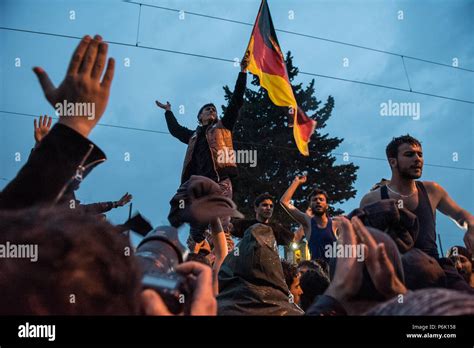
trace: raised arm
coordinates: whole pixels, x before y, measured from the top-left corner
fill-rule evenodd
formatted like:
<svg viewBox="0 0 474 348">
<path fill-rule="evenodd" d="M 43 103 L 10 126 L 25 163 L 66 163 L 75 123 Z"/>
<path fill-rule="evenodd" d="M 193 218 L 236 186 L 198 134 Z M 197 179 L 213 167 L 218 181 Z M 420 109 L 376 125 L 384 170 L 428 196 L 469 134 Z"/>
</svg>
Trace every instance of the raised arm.
<svg viewBox="0 0 474 348">
<path fill-rule="evenodd" d="M 304 235 L 305 237 L 304 230 L 303 226 L 300 225 L 294 234 L 294 240 L 295 242 L 299 242 L 303 239 Z"/>
<path fill-rule="evenodd" d="M 225 113 L 222 119 L 222 123 L 227 129 L 232 130 L 239 116 L 241 107 L 242 107 L 244 99 L 244 95 L 246 87 L 247 73 L 247 68 L 249 61 L 249 56 L 247 52 L 245 56 L 242 60 L 241 65 L 241 72 L 239 73 L 232 97 L 229 103 Z"/>
<path fill-rule="evenodd" d="M 286 211 L 294 220 L 302 225 L 305 230 L 309 230 L 309 217 L 291 204 L 290 202 L 296 190 L 301 184 L 306 182 L 307 178 L 306 176 L 296 176 L 292 183 L 280 199 L 280 203 Z"/>
<path fill-rule="evenodd" d="M 188 144 L 190 139 L 194 133 L 193 131 L 187 128 L 180 125 L 177 121 L 172 111 L 171 110 L 171 106 L 169 102 L 163 104 L 156 100 L 155 102 L 157 106 L 165 110 L 165 117 L 170 134 L 182 142 Z"/>
<path fill-rule="evenodd" d="M 21 209 L 37 204 L 47 203 L 52 204 L 63 187 L 74 174 L 93 144 L 92 151 L 83 166 L 104 161 L 106 155 L 87 138 L 94 127 L 100 120 L 107 106 L 110 89 L 114 73 L 114 61 L 111 57 L 106 65 L 108 45 L 97 35 L 93 39 L 89 36 L 85 36 L 78 45 L 71 59 L 65 78 L 59 86 L 55 87 L 44 69 L 35 66 L 34 71 L 38 78 L 46 98 L 53 107 L 64 101 L 71 103 L 89 103 L 95 105 L 95 115 L 93 119 L 82 114 L 76 114 L 72 117 L 60 114 L 59 121 L 41 141 L 26 163 L 16 176 L 0 194 L 0 209 Z M 105 72 L 102 76 L 105 67 Z"/>
</svg>

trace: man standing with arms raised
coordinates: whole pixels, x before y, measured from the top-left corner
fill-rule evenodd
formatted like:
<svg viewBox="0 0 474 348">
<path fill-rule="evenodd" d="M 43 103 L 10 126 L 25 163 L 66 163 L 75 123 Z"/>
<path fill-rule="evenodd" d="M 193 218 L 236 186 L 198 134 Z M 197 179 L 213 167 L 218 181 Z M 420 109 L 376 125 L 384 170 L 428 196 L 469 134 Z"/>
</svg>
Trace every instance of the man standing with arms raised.
<svg viewBox="0 0 474 348">
<path fill-rule="evenodd" d="M 193 175 L 205 176 L 217 182 L 221 187 L 222 195 L 232 199 L 232 185 L 231 178 L 237 175 L 237 165 L 235 161 L 232 137 L 233 128 L 239 116 L 243 101 L 246 84 L 246 75 L 248 63 L 248 54 L 241 62 L 241 68 L 231 100 L 222 118 L 218 118 L 216 106 L 211 103 L 203 105 L 197 115 L 199 125 L 194 131 L 180 125 L 171 111 L 171 103 L 163 104 L 156 100 L 156 105 L 165 110 L 166 122 L 171 135 L 188 145 L 184 161 L 181 179 L 181 183 L 185 182 Z M 204 232 L 208 226 L 192 224 L 190 232 L 192 239 L 197 243 L 203 242 L 205 238 Z M 229 232 L 230 217 L 224 217 L 221 222 L 227 237 L 229 250 L 234 248 Z"/>
</svg>

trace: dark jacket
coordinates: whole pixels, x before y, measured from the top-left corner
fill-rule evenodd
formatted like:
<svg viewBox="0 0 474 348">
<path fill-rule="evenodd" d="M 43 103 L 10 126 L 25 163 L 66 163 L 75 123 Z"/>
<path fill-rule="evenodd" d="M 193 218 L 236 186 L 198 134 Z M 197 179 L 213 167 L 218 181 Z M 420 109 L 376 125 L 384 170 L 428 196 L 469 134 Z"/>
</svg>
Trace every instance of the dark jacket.
<svg viewBox="0 0 474 348">
<path fill-rule="evenodd" d="M 202 135 L 207 138 L 207 144 L 209 152 L 196 148 L 198 137 L 203 126 L 200 126 L 194 131 L 180 125 L 171 111 L 166 111 L 165 114 L 167 125 L 171 135 L 175 137 L 182 142 L 189 145 L 188 146 L 184 161 L 181 179 L 181 184 L 189 179 L 191 175 L 204 175 L 214 180 L 219 181 L 227 177 L 232 177 L 237 175 L 237 166 L 233 157 L 232 131 L 239 116 L 240 109 L 243 104 L 243 100 L 246 84 L 246 73 L 239 73 L 234 92 L 223 117 L 208 127 Z M 213 165 L 209 172 L 195 172 L 195 161 L 203 161 L 202 156 L 195 156 L 196 151 L 202 154 L 209 155 L 210 159 L 209 163 Z M 222 156 L 226 154 L 230 156 Z"/>
<path fill-rule="evenodd" d="M 405 208 L 399 208 L 396 200 L 392 199 L 384 199 L 360 208 L 354 209 L 348 216 L 349 220 L 356 215 L 362 221 L 364 225 L 373 227 L 388 234 L 396 243 L 400 253 L 404 253 L 413 248 L 417 239 L 419 232 L 419 225 L 417 216 Z"/>
<path fill-rule="evenodd" d="M 76 209 L 79 213 L 83 214 L 96 215 L 103 214 L 117 207 L 116 202 L 110 201 L 93 203 L 89 204 L 81 204 L 81 201 L 76 198 L 75 193 L 76 188 L 74 189 L 68 188 L 68 189 L 62 198 L 58 203 L 58 205 L 66 207 L 70 209 Z"/>
<path fill-rule="evenodd" d="M 88 151 L 90 144 L 94 145 L 92 152 L 86 161 L 85 166 L 90 166 L 84 177 L 98 163 L 104 161 L 106 157 L 102 150 L 86 138 L 72 129 L 62 124 L 56 124 L 31 155 L 29 159 L 16 176 L 5 188 L 0 194 L 0 209 L 21 209 L 40 204 L 52 204 L 64 185 L 74 176 L 77 168 Z"/>
<path fill-rule="evenodd" d="M 305 313 L 298 306 L 291 301 L 290 292 L 286 283 L 273 231 L 269 226 L 262 224 L 253 224 L 245 233 L 241 241 L 232 252 L 227 255 L 218 274 L 219 284 L 219 294 L 217 298 L 219 315 L 301 315 Z"/>
<path fill-rule="evenodd" d="M 232 221 L 232 228 L 230 232 L 234 237 L 243 238 L 245 231 L 253 225 L 259 223 L 271 227 L 278 245 L 286 246 L 290 244 L 294 237 L 294 233 L 292 233 L 289 229 L 285 228 L 282 224 L 273 222 L 265 223 L 261 222 L 256 219 L 236 219 Z"/>
</svg>

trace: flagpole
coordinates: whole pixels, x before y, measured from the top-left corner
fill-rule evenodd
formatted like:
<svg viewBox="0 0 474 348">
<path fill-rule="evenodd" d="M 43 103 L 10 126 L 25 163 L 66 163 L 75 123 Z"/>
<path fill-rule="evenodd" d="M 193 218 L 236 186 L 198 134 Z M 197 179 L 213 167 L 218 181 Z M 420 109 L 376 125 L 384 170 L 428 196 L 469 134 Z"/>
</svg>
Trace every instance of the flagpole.
<svg viewBox="0 0 474 348">
<path fill-rule="evenodd" d="M 308 144 L 315 127 L 315 121 L 311 119 L 302 111 L 299 116 L 298 104 L 289 77 L 288 68 L 274 28 L 267 0 L 262 0 L 247 47 L 244 58 L 250 55 L 248 67 L 248 71 L 259 78 L 259 83 L 261 87 L 267 90 L 269 97 L 274 104 L 278 106 L 284 106 L 289 108 L 288 125 L 293 128 L 293 133 L 298 149 L 302 155 L 309 156 Z"/>
<path fill-rule="evenodd" d="M 245 51 L 244 56 L 248 52 L 250 44 L 252 38 L 257 24 L 259 19 L 259 17 L 261 13 L 262 8 L 264 4 L 265 0 L 262 0 L 259 9 L 256 19 L 254 23 L 247 47 Z"/>
</svg>

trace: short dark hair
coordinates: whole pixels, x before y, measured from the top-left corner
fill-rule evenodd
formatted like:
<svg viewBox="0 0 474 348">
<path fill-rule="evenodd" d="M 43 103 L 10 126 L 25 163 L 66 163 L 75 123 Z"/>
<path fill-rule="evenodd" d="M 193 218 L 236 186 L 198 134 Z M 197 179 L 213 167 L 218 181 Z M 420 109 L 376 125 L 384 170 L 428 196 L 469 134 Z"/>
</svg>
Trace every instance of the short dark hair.
<svg viewBox="0 0 474 348">
<path fill-rule="evenodd" d="M 308 196 L 308 200 L 311 201 L 312 197 L 318 195 L 324 195 L 326 199 L 327 202 L 329 199 L 328 195 L 326 191 L 318 188 L 316 188 L 312 190 Z"/>
<path fill-rule="evenodd" d="M 301 308 L 305 311 L 309 308 L 314 301 L 317 295 L 321 295 L 325 292 L 328 287 L 330 282 L 328 275 L 323 272 L 322 268 L 316 268 L 308 271 L 303 274 L 300 279 L 300 286 L 303 293 L 300 299 L 300 304 Z"/>
<path fill-rule="evenodd" d="M 36 263 L 27 258 L 0 258 L 0 286 L 2 293 L 0 300 L 0 315 L 134 315 L 139 314 L 139 299 L 141 288 L 141 273 L 128 239 L 119 233 L 114 226 L 92 215 L 79 214 L 68 209 L 59 209 L 32 208 L 24 210 L 0 212 L 0 243 L 37 246 L 37 258 Z"/>
<path fill-rule="evenodd" d="M 199 109 L 197 116 L 197 117 L 199 121 L 199 117 L 201 113 L 205 108 L 209 106 L 213 106 L 217 111 L 217 107 L 212 103 L 208 103 L 204 105 Z"/>
<path fill-rule="evenodd" d="M 392 158 L 397 158 L 398 153 L 398 149 L 400 145 L 407 143 L 407 144 L 416 145 L 421 147 L 421 142 L 408 134 L 401 136 L 392 138 L 391 142 L 387 145 L 386 149 L 386 153 L 387 159 Z"/>
<path fill-rule="evenodd" d="M 266 192 L 262 194 L 258 195 L 254 201 L 254 207 L 258 207 L 262 201 L 267 200 L 267 199 L 272 201 L 273 202 L 275 201 L 274 197 L 270 194 L 267 192 Z"/>
<path fill-rule="evenodd" d="M 283 259 L 281 261 L 284 275 L 286 284 L 287 284 L 288 288 L 290 288 L 294 280 L 298 275 L 298 271 L 296 267 L 294 265 Z"/>
</svg>

